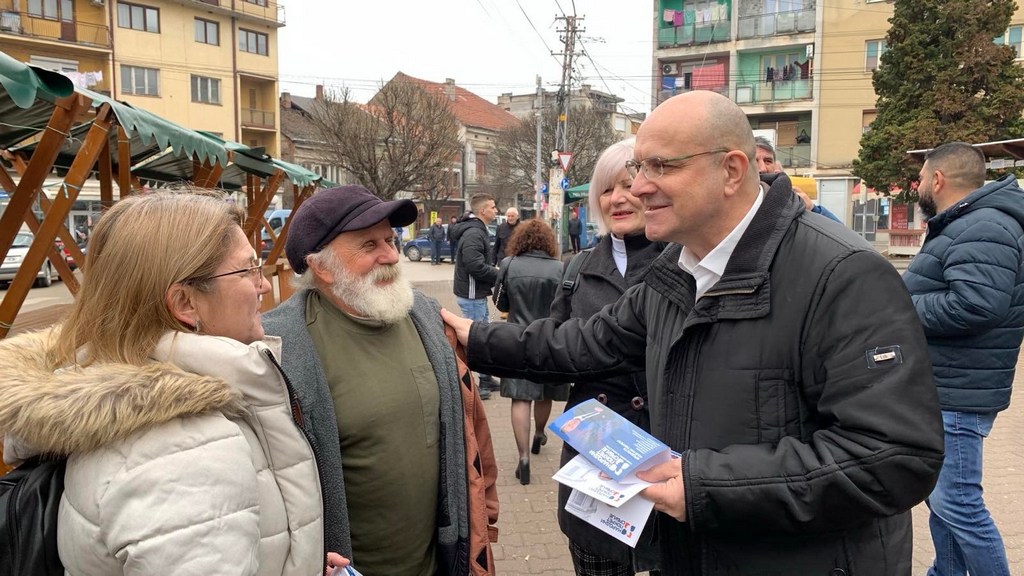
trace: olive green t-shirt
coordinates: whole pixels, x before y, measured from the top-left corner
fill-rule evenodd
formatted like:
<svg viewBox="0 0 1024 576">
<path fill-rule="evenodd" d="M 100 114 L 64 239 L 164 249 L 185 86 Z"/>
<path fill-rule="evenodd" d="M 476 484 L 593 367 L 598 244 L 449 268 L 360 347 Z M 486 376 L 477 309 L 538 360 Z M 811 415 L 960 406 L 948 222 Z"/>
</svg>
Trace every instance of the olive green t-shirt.
<svg viewBox="0 0 1024 576">
<path fill-rule="evenodd" d="M 409 316 L 390 327 L 376 321 L 357 318 L 342 311 L 317 291 L 310 291 L 306 309 L 307 326 L 322 363 L 334 403 L 340 437 L 344 481 L 350 524 L 354 567 L 367 576 L 433 576 L 436 570 L 435 541 L 439 467 L 439 393 L 436 378 L 413 322 Z"/>
</svg>

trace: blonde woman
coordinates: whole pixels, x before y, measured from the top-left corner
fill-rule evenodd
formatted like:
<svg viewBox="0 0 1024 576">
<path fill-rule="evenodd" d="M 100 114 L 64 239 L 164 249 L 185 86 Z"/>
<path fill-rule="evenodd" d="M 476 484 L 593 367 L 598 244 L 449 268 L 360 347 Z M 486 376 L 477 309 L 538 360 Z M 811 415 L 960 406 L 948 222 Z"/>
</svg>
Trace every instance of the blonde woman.
<svg viewBox="0 0 1024 576">
<path fill-rule="evenodd" d="M 326 570 L 322 505 L 315 450 L 307 440 L 287 382 L 278 366 L 279 341 L 264 338 L 259 312 L 261 299 L 271 288 L 241 227 L 244 216 L 238 207 L 213 194 L 158 192 L 121 200 L 102 216 L 91 237 L 83 285 L 67 320 L 57 328 L 0 341 L 0 433 L 6 434 L 4 457 L 13 463 L 40 453 L 69 456 L 58 522 L 58 549 L 67 573 L 78 575 L 320 575 Z"/>
<path fill-rule="evenodd" d="M 572 289 L 559 291 L 551 307 L 551 317 L 563 321 L 569 318 L 589 318 L 607 304 L 614 302 L 631 286 L 641 281 L 650 265 L 664 247 L 663 243 L 649 241 L 645 235 L 644 206 L 630 191 L 632 181 L 625 168 L 626 161 L 633 159 L 634 137 L 608 146 L 598 159 L 590 183 L 588 198 L 590 213 L 596 215 L 601 239 L 593 249 L 573 257 L 584 259 L 572 281 Z M 649 533 L 645 533 L 636 548 L 630 548 L 565 511 L 570 489 L 559 484 L 558 520 L 562 531 L 567 535 L 577 576 L 628 576 L 657 567 L 657 552 L 650 543 Z M 640 372 L 603 380 L 575 381 L 566 403 L 566 410 L 590 398 L 596 398 L 643 429 L 650 430 L 645 373 Z M 563 465 L 576 456 L 577 452 L 565 444 L 561 461 Z"/>
</svg>

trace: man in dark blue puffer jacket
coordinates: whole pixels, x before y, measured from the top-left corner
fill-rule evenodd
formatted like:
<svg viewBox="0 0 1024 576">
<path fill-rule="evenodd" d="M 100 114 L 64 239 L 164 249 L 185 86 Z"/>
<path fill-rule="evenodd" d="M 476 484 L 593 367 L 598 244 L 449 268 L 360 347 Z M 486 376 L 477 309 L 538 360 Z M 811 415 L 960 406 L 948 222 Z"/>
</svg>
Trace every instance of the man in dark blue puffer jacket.
<svg viewBox="0 0 1024 576">
<path fill-rule="evenodd" d="M 945 458 L 936 487 L 927 500 L 930 511 L 930 527 L 937 556 L 927 575 L 1010 575 L 1002 538 L 984 503 L 981 489 L 983 440 L 991 430 L 997 413 L 1008 407 L 1014 373 L 1024 330 L 1024 195 L 1012 174 L 985 185 L 985 158 L 980 151 L 965 143 L 953 142 L 938 147 L 929 153 L 920 172 L 920 208 L 929 219 L 926 240 L 903 277 L 925 330 L 941 405 L 945 434 Z"/>
</svg>

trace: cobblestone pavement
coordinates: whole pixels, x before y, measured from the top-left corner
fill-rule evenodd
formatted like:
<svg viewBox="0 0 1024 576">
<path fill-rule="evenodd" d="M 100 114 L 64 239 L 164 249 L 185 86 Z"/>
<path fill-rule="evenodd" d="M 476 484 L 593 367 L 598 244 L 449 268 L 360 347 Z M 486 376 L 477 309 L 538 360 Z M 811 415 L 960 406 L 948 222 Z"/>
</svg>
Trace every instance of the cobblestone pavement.
<svg viewBox="0 0 1024 576">
<path fill-rule="evenodd" d="M 498 485 L 500 506 L 499 541 L 494 547 L 498 575 L 506 576 L 527 575 L 574 576 L 565 538 L 558 529 L 555 513 L 557 502 L 556 484 L 551 478 L 558 466 L 561 441 L 552 434 L 540 454 L 531 457 L 531 485 L 521 486 L 514 477 L 517 454 L 510 424 L 510 401 L 495 394 L 485 403 L 499 468 Z M 1024 364 L 1018 362 L 1013 405 L 999 416 L 985 447 L 985 497 L 1003 535 L 1010 562 L 1011 573 L 1024 575 L 1024 455 L 1020 447 L 1024 431 Z M 914 509 L 914 575 L 923 576 L 933 557 L 933 548 L 928 527 L 928 511 L 923 504 Z M 450 276 L 452 266 L 433 269 L 427 281 L 417 280 L 420 274 L 410 274 L 417 287 L 450 310 L 459 312 L 452 291 Z M 562 413 L 565 404 L 555 402 L 552 416 Z M 492 319 L 498 319 L 497 311 L 492 308 Z"/>
</svg>

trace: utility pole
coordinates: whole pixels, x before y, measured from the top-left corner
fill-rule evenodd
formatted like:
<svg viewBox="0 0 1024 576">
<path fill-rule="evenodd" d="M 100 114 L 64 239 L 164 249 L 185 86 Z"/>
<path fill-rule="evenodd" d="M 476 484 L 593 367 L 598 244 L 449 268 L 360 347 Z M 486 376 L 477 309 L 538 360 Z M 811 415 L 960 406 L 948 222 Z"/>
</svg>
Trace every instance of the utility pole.
<svg viewBox="0 0 1024 576">
<path fill-rule="evenodd" d="M 549 198 L 547 216 L 556 233 L 559 249 L 562 247 L 563 227 L 564 190 L 562 186 L 568 176 L 559 161 L 559 153 L 569 153 L 568 130 L 568 118 L 572 79 L 572 69 L 577 34 L 584 32 L 578 25 L 585 18 L 573 16 L 556 16 L 556 20 L 564 20 L 565 28 L 560 30 L 564 51 L 560 54 L 563 58 L 562 78 L 557 96 L 558 120 L 555 137 L 555 150 L 551 151 L 553 166 L 549 172 L 548 196 Z"/>
<path fill-rule="evenodd" d="M 561 81 L 557 97 L 558 110 L 559 114 L 555 142 L 556 149 L 565 152 L 569 151 L 568 132 L 568 117 L 571 91 L 573 59 L 575 55 L 575 44 L 577 35 L 586 30 L 578 27 L 578 23 L 585 19 L 574 15 L 570 16 L 556 17 L 556 20 L 564 20 L 566 28 L 557 31 L 563 35 L 559 38 L 563 41 L 564 51 L 553 55 L 563 57 L 563 65 Z"/>
<path fill-rule="evenodd" d="M 542 151 L 543 94 L 542 84 L 540 75 L 536 75 L 537 88 L 536 99 L 534 103 L 534 109 L 536 124 L 536 147 L 535 182 L 534 209 L 536 214 L 542 215 L 543 197 L 543 174 Z"/>
</svg>

